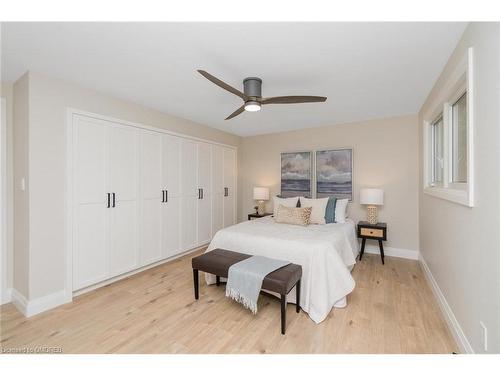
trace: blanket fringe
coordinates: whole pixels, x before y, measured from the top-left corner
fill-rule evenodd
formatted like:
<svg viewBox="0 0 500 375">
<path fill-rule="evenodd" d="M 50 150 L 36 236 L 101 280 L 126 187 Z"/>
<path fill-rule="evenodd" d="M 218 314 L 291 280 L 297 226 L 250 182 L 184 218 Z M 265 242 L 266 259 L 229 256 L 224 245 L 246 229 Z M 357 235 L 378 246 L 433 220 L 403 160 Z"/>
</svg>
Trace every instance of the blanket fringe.
<svg viewBox="0 0 500 375">
<path fill-rule="evenodd" d="M 242 304 L 245 308 L 249 309 L 254 314 L 258 313 L 257 312 L 257 304 L 252 301 L 252 300 L 241 294 L 236 290 L 231 288 L 226 288 L 226 297 L 227 297 L 231 298 L 237 302 Z"/>
</svg>

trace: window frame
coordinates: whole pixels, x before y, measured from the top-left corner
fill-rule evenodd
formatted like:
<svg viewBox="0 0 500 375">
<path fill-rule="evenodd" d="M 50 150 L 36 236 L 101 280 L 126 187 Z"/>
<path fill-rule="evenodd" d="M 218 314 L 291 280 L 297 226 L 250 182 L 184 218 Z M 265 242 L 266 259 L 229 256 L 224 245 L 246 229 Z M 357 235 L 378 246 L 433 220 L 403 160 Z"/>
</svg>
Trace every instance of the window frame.
<svg viewBox="0 0 500 375">
<path fill-rule="evenodd" d="M 472 46 L 453 72 L 437 94 L 433 110 L 423 115 L 424 120 L 423 128 L 424 132 L 423 139 L 424 144 L 423 153 L 423 193 L 464 205 L 470 207 L 474 207 L 474 180 L 473 175 L 474 159 L 473 136 L 474 132 L 473 113 L 473 49 Z M 453 119 L 452 114 L 453 106 L 465 93 L 467 97 L 467 182 L 453 182 Z M 442 112 L 443 122 L 443 160 L 443 183 L 434 183 L 434 172 L 433 159 L 434 154 L 433 131 L 432 127 L 439 119 Z"/>
<path fill-rule="evenodd" d="M 442 181 L 437 181 L 436 178 L 435 158 L 436 152 L 436 125 L 441 122 L 443 129 L 443 134 L 442 138 L 443 144 L 443 153 L 444 151 L 444 115 L 441 111 L 433 121 L 429 123 L 429 134 L 428 138 L 430 146 L 429 155 L 430 159 L 429 174 L 428 172 L 429 180 L 429 186 L 436 187 L 443 186 L 444 178 L 444 158 L 443 156 L 442 177 Z"/>
</svg>

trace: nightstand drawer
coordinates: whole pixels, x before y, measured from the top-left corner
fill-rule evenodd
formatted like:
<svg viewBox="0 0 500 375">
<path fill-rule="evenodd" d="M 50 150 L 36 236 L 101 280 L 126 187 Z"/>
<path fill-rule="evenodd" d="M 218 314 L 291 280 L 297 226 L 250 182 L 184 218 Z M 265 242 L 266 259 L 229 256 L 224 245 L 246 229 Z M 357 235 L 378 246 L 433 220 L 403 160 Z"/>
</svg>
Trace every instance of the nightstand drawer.
<svg viewBox="0 0 500 375">
<path fill-rule="evenodd" d="M 377 237 L 383 238 L 384 236 L 383 230 L 382 229 L 364 228 L 360 228 L 360 233 L 362 236 Z"/>
</svg>

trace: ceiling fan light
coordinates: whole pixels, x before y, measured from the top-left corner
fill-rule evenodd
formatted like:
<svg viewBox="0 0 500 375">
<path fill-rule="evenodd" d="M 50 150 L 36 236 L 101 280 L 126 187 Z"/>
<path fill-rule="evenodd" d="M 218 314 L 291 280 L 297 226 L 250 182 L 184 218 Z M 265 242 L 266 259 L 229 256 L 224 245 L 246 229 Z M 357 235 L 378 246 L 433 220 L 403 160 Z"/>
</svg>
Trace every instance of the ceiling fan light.
<svg viewBox="0 0 500 375">
<path fill-rule="evenodd" d="M 245 103 L 245 110 L 251 112 L 255 112 L 260 110 L 261 108 L 261 106 L 259 102 L 255 101 L 249 101 Z"/>
</svg>

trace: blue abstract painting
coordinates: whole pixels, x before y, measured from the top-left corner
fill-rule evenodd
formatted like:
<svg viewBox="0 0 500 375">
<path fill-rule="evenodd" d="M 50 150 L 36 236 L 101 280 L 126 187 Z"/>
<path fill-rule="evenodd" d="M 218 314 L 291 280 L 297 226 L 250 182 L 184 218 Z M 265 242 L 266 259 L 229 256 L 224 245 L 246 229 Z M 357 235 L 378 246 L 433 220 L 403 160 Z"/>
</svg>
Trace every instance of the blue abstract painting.
<svg viewBox="0 0 500 375">
<path fill-rule="evenodd" d="M 342 149 L 338 150 L 316 151 L 316 194 L 317 198 L 329 197 L 331 196 L 340 199 L 347 199 L 352 200 L 352 149 Z"/>
<path fill-rule="evenodd" d="M 281 197 L 291 197 L 300 196 L 311 197 L 311 152 L 295 152 L 291 153 L 281 153 Z"/>
</svg>

